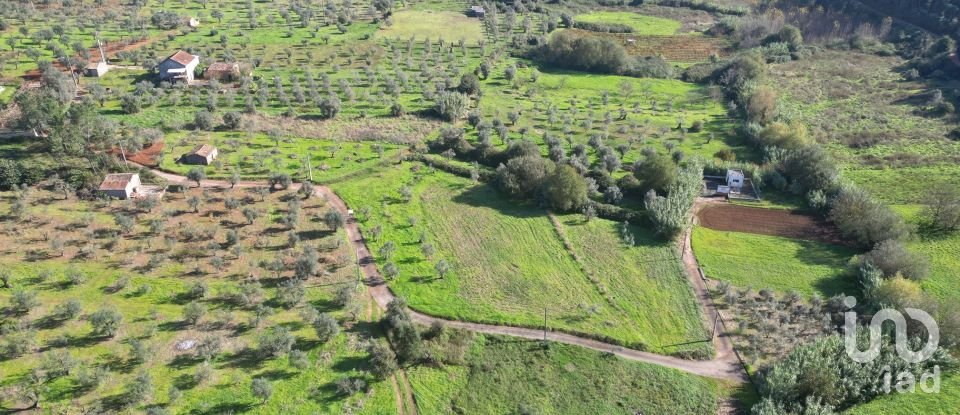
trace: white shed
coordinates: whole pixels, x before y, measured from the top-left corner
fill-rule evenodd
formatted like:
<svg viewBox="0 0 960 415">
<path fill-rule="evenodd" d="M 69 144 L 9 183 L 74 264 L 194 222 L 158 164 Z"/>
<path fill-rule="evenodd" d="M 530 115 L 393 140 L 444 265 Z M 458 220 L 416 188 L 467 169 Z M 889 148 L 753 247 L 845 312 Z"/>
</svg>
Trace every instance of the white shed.
<svg viewBox="0 0 960 415">
<path fill-rule="evenodd" d="M 726 175 L 726 179 L 727 185 L 733 190 L 739 192 L 744 184 L 744 174 L 742 170 L 736 169 L 728 169 Z"/>
<path fill-rule="evenodd" d="M 129 199 L 136 193 L 141 184 L 138 173 L 117 173 L 115 174 L 108 174 L 104 179 L 99 187 L 99 192 L 107 196 L 119 199 Z"/>
<path fill-rule="evenodd" d="M 158 66 L 160 80 L 171 81 L 171 82 L 180 80 L 188 82 L 193 81 L 194 77 L 194 72 L 199 63 L 199 56 L 193 55 L 182 50 L 180 50 L 163 61 Z"/>
</svg>

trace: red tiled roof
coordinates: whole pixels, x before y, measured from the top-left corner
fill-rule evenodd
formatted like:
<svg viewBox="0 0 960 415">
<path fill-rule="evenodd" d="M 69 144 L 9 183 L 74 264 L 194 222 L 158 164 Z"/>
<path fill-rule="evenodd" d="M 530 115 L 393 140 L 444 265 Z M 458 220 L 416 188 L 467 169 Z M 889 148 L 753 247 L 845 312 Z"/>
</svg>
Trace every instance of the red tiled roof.
<svg viewBox="0 0 960 415">
<path fill-rule="evenodd" d="M 182 50 L 180 50 L 166 59 L 172 60 L 183 65 L 187 65 L 194 60 L 194 56 L 187 52 Z"/>
<path fill-rule="evenodd" d="M 213 63 L 207 67 L 206 71 L 219 72 L 231 72 L 235 70 L 236 65 L 234 64 L 222 62 Z"/>
<path fill-rule="evenodd" d="M 198 145 L 191 150 L 189 154 L 194 155 L 198 155 L 202 157 L 206 157 L 210 155 L 210 154 L 217 149 L 213 146 L 208 144 L 202 144 Z"/>
<path fill-rule="evenodd" d="M 108 174 L 102 182 L 99 188 L 100 191 L 113 190 L 125 190 L 127 186 L 135 174 L 133 173 L 119 173 L 115 174 Z"/>
</svg>

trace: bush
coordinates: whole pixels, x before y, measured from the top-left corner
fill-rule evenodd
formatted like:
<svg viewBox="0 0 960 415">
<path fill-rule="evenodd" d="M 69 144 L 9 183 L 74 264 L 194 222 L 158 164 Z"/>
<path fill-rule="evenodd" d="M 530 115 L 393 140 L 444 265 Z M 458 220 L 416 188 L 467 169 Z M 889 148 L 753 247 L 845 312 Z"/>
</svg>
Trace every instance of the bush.
<svg viewBox="0 0 960 415">
<path fill-rule="evenodd" d="M 434 110 L 438 116 L 448 121 L 454 121 L 463 117 L 466 113 L 470 99 L 464 94 L 458 92 L 442 91 L 436 98 L 434 104 Z"/>
<path fill-rule="evenodd" d="M 223 117 L 223 124 L 226 129 L 232 130 L 236 130 L 241 127 L 242 117 L 239 112 L 232 111 L 224 114 Z"/>
<path fill-rule="evenodd" d="M 820 146 L 808 146 L 787 153 L 782 165 L 783 172 L 795 186 L 795 190 L 799 193 L 815 190 L 832 191 L 836 185 L 838 173 L 834 161 Z"/>
<path fill-rule="evenodd" d="M 925 278 L 929 271 L 929 262 L 925 257 L 911 252 L 900 242 L 896 240 L 887 240 L 880 243 L 872 250 L 863 256 L 860 260 L 864 263 L 868 262 L 881 271 L 885 277 L 892 277 L 898 275 L 915 280 L 919 280 Z"/>
<path fill-rule="evenodd" d="M 497 183 L 504 190 L 514 196 L 524 197 L 528 197 L 534 193 L 551 173 L 554 167 L 552 162 L 537 155 L 535 156 L 523 156 L 510 159 L 505 165 L 501 164 L 497 169 Z"/>
<path fill-rule="evenodd" d="M 587 188 L 586 183 L 573 167 L 565 164 L 557 167 L 547 179 L 543 186 L 542 192 L 547 203 L 552 208 L 561 211 L 572 211 L 579 208 L 587 199 Z"/>
<path fill-rule="evenodd" d="M 638 162 L 634 167 L 634 176 L 641 182 L 641 189 L 645 192 L 649 190 L 654 190 L 660 193 L 664 192 L 675 182 L 677 175 L 677 168 L 673 161 L 668 155 L 656 153 L 648 156 L 643 160 Z"/>
<path fill-rule="evenodd" d="M 158 28 L 162 30 L 168 30 L 176 28 L 181 24 L 181 17 L 174 12 L 166 11 L 155 12 L 151 17 L 151 23 Z"/>
<path fill-rule="evenodd" d="M 591 22 L 573 21 L 573 27 L 579 29 L 596 32 L 611 33 L 632 33 L 634 29 L 630 26 L 625 24 L 615 23 Z"/>
<path fill-rule="evenodd" d="M 669 239 L 674 239 L 684 232 L 690 225 L 690 211 L 696 198 L 700 193 L 702 187 L 703 165 L 697 161 L 693 161 L 680 169 L 675 181 L 669 188 L 666 196 L 658 196 L 654 190 L 650 190 L 645 197 L 644 205 L 657 232 Z"/>
<path fill-rule="evenodd" d="M 871 198 L 866 192 L 857 188 L 847 187 L 842 189 L 830 202 L 829 217 L 844 235 L 852 239 L 863 247 L 871 248 L 883 241 L 903 239 L 908 233 L 907 228 L 901 217 L 884 205 Z"/>
<path fill-rule="evenodd" d="M 199 110 L 195 115 L 193 124 L 196 129 L 207 131 L 213 130 L 215 123 L 213 114 L 206 110 Z"/>
<path fill-rule="evenodd" d="M 563 68 L 581 70 L 591 72 L 619 74 L 625 73 L 630 67 L 630 60 L 623 46 L 610 39 L 567 31 L 562 31 L 552 35 L 547 43 L 536 52 L 534 58 L 548 64 Z"/>
</svg>

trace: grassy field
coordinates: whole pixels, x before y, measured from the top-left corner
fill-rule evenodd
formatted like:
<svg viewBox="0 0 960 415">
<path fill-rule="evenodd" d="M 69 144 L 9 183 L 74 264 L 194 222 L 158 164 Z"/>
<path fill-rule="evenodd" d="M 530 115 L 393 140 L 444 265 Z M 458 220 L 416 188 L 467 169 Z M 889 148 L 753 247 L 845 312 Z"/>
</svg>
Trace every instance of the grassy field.
<svg viewBox="0 0 960 415">
<path fill-rule="evenodd" d="M 906 415 L 919 414 L 946 415 L 956 413 L 956 408 L 960 407 L 960 377 L 956 374 L 944 374 L 942 380 L 941 388 L 939 393 L 924 393 L 918 388 L 916 393 L 905 393 L 901 394 L 894 392 L 889 395 L 878 398 L 868 403 L 856 406 L 844 412 L 845 415 Z"/>
<path fill-rule="evenodd" d="M 22 356 L 6 355 L 0 362 L 0 389 L 10 393 L 36 368 L 50 369 L 42 363 L 58 352 L 67 353 L 85 369 L 104 370 L 107 377 L 99 386 L 81 387 L 77 366 L 66 375 L 52 376 L 41 387 L 41 406 L 50 412 L 81 406 L 120 410 L 126 385 L 142 370 L 153 380 L 147 399 L 132 406 L 138 412 L 150 406 L 162 406 L 181 413 L 215 413 L 232 412 L 275 413 L 295 408 L 318 413 L 385 413 L 397 410 L 390 383 L 378 381 L 368 374 L 366 342 L 377 341 L 365 314 L 339 308 L 332 301 L 339 288 L 358 285 L 358 272 L 342 232 L 334 233 L 313 218 L 327 210 L 317 198 L 303 202 L 299 230 L 302 242 L 320 248 L 320 275 L 306 281 L 303 300 L 290 308 L 277 303 L 278 285 L 289 277 L 289 270 L 265 271 L 259 265 L 274 258 L 290 260 L 286 233 L 278 222 L 285 210 L 287 195 L 280 191 L 263 200 L 239 190 L 171 196 L 151 213 L 136 213 L 132 233 L 112 236 L 114 214 L 133 214 L 125 203 L 102 204 L 57 200 L 55 195 L 36 189 L 28 198 L 27 222 L 4 216 L 0 268 L 12 272 L 11 288 L 0 289 L 5 328 L 19 321 L 34 344 Z M 305 366 L 295 366 L 284 356 L 273 358 L 257 355 L 258 339 L 273 327 L 286 327 L 296 339 L 293 348 L 306 354 Z M 326 344 L 319 342 L 312 327 L 299 316 L 308 307 L 333 314 L 344 329 Z M 213 336 L 221 339 L 222 349 L 210 361 L 207 377 L 196 377 L 206 364 L 192 350 L 180 351 L 174 346 L 185 340 L 205 341 Z M 100 309 L 115 309 L 123 318 L 114 337 L 91 334 L 90 315 Z M 222 200 L 230 196 L 246 200 L 244 206 L 260 211 L 262 216 L 249 226 L 237 211 L 224 210 Z M 369 384 L 369 392 L 349 396 L 338 393 L 333 382 L 345 377 L 361 379 Z M 251 379 L 262 377 L 273 383 L 273 396 L 264 403 L 251 395 Z M 34 294 L 38 304 L 25 313 L 10 308 L 11 300 L 20 290 Z M 234 297 L 243 282 L 257 281 L 263 292 L 252 291 L 247 298 L 258 306 L 238 304 Z M 55 308 L 72 299 L 78 300 L 82 310 L 76 319 L 56 317 Z M 194 301 L 208 310 L 195 325 L 184 321 L 182 313 Z M 223 228 L 239 231 L 239 251 L 223 248 Z M 165 230 L 158 235 L 148 230 L 150 221 L 162 217 L 167 218 Z M 199 215 L 186 205 L 186 196 L 202 197 Z M 186 293 L 198 282 L 206 285 L 208 294 L 194 297 Z M 77 254 L 83 247 L 94 247 L 93 259 L 81 259 Z M 0 200 L 0 211 L 7 212 L 12 202 L 8 192 Z M 144 345 L 143 361 L 132 352 L 134 341 Z M 64 242 L 63 257 L 49 243 L 53 238 Z M 183 394 L 173 402 L 168 396 L 173 387 Z M 195 236 L 204 231 L 215 231 L 213 239 Z M 18 406 L 19 400 L 5 398 L 5 405 Z M 70 275 L 81 275 L 79 282 L 69 283 Z M 164 258 L 156 265 L 149 265 L 150 258 Z M 360 310 L 367 301 L 357 293 Z M 217 266 L 214 257 L 224 260 Z"/>
<path fill-rule="evenodd" d="M 203 168 L 209 178 L 229 178 L 235 170 L 246 178 L 266 178 L 273 172 L 279 171 L 288 173 L 297 178 L 309 178 L 308 166 L 313 169 L 312 175 L 314 182 L 323 183 L 340 180 L 375 169 L 396 159 L 399 154 L 400 146 L 390 143 L 356 142 L 280 137 L 275 139 L 263 134 L 256 134 L 252 138 L 243 133 L 216 132 L 198 136 L 191 133 L 172 134 L 166 138 L 161 168 L 178 173 L 184 174 L 196 166 L 177 163 L 181 156 L 200 143 L 210 143 L 218 147 L 220 155 L 212 165 Z M 309 155 L 309 165 L 306 159 Z"/>
<path fill-rule="evenodd" d="M 432 414 L 474 413 L 613 414 L 655 413 L 660 414 L 704 414 L 716 412 L 718 400 L 737 392 L 727 384 L 648 364 L 628 361 L 581 348 L 552 343 L 546 351 L 535 342 L 496 337 L 481 337 L 475 339 L 463 365 L 453 365 L 442 368 L 417 367 L 408 372 L 417 396 L 419 413 Z"/>
<path fill-rule="evenodd" d="M 575 21 L 624 24 L 633 28 L 633 34 L 642 36 L 647 35 L 673 35 L 681 28 L 681 22 L 674 20 L 628 12 L 604 11 L 595 11 L 588 13 L 582 14 L 575 16 Z"/>
<path fill-rule="evenodd" d="M 794 240 L 772 236 L 717 231 L 697 226 L 693 231 L 692 244 L 697 259 L 707 275 L 712 278 L 727 281 L 738 287 L 752 287 L 756 290 L 768 288 L 783 292 L 791 290 L 807 295 L 816 292 L 826 297 L 843 293 L 852 294 L 856 291 L 855 284 L 843 275 L 846 262 L 857 252 L 849 248 L 815 242 Z"/>
<path fill-rule="evenodd" d="M 956 271 L 960 265 L 960 258 L 957 254 L 960 250 L 960 233 L 937 235 L 921 234 L 907 243 L 909 248 L 925 256 L 930 262 L 930 272 L 928 277 L 921 282 L 923 289 L 941 299 L 949 299 L 955 297 L 960 287 L 960 282 L 956 277 Z M 908 223 L 917 225 L 923 208 L 919 205 L 893 205 L 894 210 L 901 214 Z"/>
<path fill-rule="evenodd" d="M 828 51 L 807 59 L 772 66 L 770 79 L 776 80 L 776 89 L 782 92 L 778 110 L 781 114 L 807 125 L 812 135 L 825 144 L 840 162 L 845 177 L 891 204 L 916 203 L 922 199 L 924 189 L 934 185 L 950 185 L 950 179 L 959 173 L 957 160 L 960 155 L 960 143 L 947 139 L 946 134 L 954 127 L 950 117 L 927 116 L 920 110 L 928 101 L 932 89 L 950 90 L 957 87 L 957 82 L 927 85 L 919 82 L 903 80 L 900 67 L 904 61 L 896 57 L 885 57 L 855 52 Z"/>
<path fill-rule="evenodd" d="M 473 44 L 484 38 L 484 31 L 479 19 L 467 17 L 464 12 L 421 10 L 402 10 L 393 14 L 391 18 L 393 23 L 377 32 L 377 36 L 404 39 L 415 38 L 421 40 L 426 39 L 437 40 L 442 39 L 455 42 L 461 39 Z M 456 27 L 455 32 L 449 29 Z"/>
<path fill-rule="evenodd" d="M 374 253 L 389 242 L 395 249 L 388 259 L 399 268 L 399 276 L 390 282 L 391 288 L 414 308 L 425 313 L 455 319 L 539 327 L 546 307 L 550 327 L 586 334 L 663 353 L 711 354 L 709 344 L 699 343 L 668 347 L 707 338 L 689 287 L 677 264 L 674 248 L 658 243 L 642 229 L 633 229 L 639 245 L 630 249 L 621 246 L 613 223 L 600 220 L 584 225 L 576 216 L 559 217 L 560 229 L 566 234 L 582 265 L 567 251 L 545 211 L 506 200 L 493 188 L 441 172 L 423 172 L 427 168 L 407 163 L 371 177 L 333 185 L 335 189 L 359 215 Z M 452 271 L 441 280 L 434 268 L 441 259 L 452 265 Z M 421 238 L 436 250 L 428 259 L 422 251 Z M 405 203 L 399 192 L 402 187 L 409 187 L 411 200 Z M 388 260 L 381 254 L 377 256 L 381 269 Z M 377 238 L 373 231 L 378 226 L 382 232 Z M 362 211 L 369 209 L 371 217 L 364 217 Z"/>
</svg>

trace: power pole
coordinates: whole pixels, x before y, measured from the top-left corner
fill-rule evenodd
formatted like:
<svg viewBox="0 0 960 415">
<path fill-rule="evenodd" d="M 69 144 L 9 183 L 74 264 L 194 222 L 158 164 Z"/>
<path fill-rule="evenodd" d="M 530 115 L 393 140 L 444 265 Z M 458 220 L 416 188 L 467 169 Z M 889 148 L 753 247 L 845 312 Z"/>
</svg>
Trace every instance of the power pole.
<svg viewBox="0 0 960 415">
<path fill-rule="evenodd" d="M 310 156 L 309 153 L 306 157 L 308 172 L 309 179 L 312 183 L 313 181 L 312 168 L 311 163 Z"/>
<path fill-rule="evenodd" d="M 544 329 L 544 333 L 543 342 L 546 343 L 547 341 L 547 332 L 548 328 L 547 323 L 547 309 L 548 308 L 544 307 L 544 325 L 543 323 Z"/>
<path fill-rule="evenodd" d="M 717 328 L 720 321 L 720 314 L 717 310 L 716 314 L 712 332 L 711 336 L 711 340 L 713 340 L 716 336 Z"/>
<path fill-rule="evenodd" d="M 124 163 L 125 165 L 127 162 L 127 160 L 125 156 L 125 152 L 123 147 L 123 143 L 122 142 L 118 142 L 118 146 L 120 149 Z"/>
</svg>

